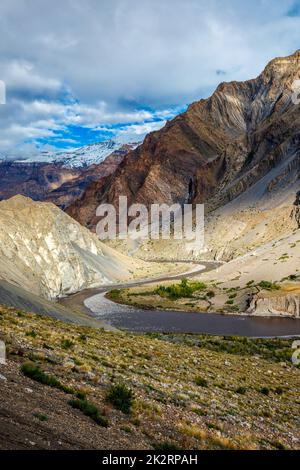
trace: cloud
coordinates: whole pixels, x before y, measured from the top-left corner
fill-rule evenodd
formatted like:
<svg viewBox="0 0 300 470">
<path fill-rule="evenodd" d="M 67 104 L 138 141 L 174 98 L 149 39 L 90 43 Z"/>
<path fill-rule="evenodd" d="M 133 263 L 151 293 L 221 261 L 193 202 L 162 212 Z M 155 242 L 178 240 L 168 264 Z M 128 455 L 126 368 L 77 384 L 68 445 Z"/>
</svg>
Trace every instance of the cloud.
<svg viewBox="0 0 300 470">
<path fill-rule="evenodd" d="M 0 152 L 6 152 L 20 148 L 26 143 L 36 145 L 47 143 L 55 145 L 82 145 L 87 132 L 81 131 L 79 138 L 72 134 L 72 128 L 89 129 L 95 131 L 88 138 L 104 138 L 106 126 L 108 135 L 143 132 L 163 125 L 166 120 L 171 118 L 189 102 L 209 95 L 221 80 L 242 80 L 255 77 L 272 57 L 290 54 L 299 47 L 300 3 L 292 0 L 254 0 L 250 3 L 236 0 L 171 0 L 64 0 L 63 6 L 61 0 L 1 0 L 0 28 L 3 39 L 0 44 L 0 78 L 7 84 L 7 105 L 0 107 Z"/>
<path fill-rule="evenodd" d="M 138 138 L 156 130 L 160 129 L 164 124 L 165 126 L 166 121 L 153 121 L 155 122 L 151 122 L 140 124 L 133 124 L 126 126 L 125 126 L 119 130 L 118 134 L 120 137 L 125 136 L 128 140 L 128 138 L 134 140 L 134 138 Z"/>
<path fill-rule="evenodd" d="M 167 119 L 172 117 L 179 112 L 178 108 L 157 111 L 145 110 L 118 110 L 110 111 L 107 104 L 102 102 L 97 103 L 93 106 L 89 104 L 65 103 L 41 100 L 25 101 L 18 98 L 13 100 L 6 106 L 0 107 L 0 126 L 1 130 L 0 151 L 8 156 L 20 153 L 20 149 L 24 148 L 24 143 L 36 143 L 36 148 L 40 148 L 44 145 L 50 143 L 60 148 L 77 147 L 83 144 L 119 136 L 124 141 L 140 139 L 150 131 L 158 129 L 164 125 Z"/>
</svg>

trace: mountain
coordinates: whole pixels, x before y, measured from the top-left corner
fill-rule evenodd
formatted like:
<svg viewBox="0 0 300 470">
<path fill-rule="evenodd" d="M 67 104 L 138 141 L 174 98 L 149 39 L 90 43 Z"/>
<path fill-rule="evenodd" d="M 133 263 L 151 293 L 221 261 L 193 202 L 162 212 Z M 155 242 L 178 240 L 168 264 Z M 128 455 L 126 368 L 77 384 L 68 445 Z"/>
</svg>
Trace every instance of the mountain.
<svg viewBox="0 0 300 470">
<path fill-rule="evenodd" d="M 68 169 L 64 167 L 60 167 L 60 171 L 56 174 L 63 174 L 67 171 L 73 174 L 75 173 L 75 177 L 67 178 L 57 187 L 48 192 L 45 198 L 46 201 L 52 202 L 60 207 L 60 208 L 65 209 L 76 200 L 82 196 L 85 190 L 91 182 L 98 181 L 98 182 L 107 177 L 115 172 L 122 161 L 127 151 L 127 147 L 126 147 L 111 153 L 101 164 L 95 164 L 85 167 Z"/>
<path fill-rule="evenodd" d="M 142 142 L 138 141 L 125 143 L 118 139 L 114 140 L 110 140 L 85 146 L 75 149 L 64 151 L 59 151 L 53 152 L 47 151 L 43 151 L 39 154 L 18 159 L 11 157 L 0 157 L 0 161 L 5 162 L 10 161 L 35 164 L 33 163 L 45 163 L 59 165 L 68 168 L 84 168 L 95 164 L 99 164 L 105 160 L 105 158 L 114 152 L 124 154 L 138 146 Z"/>
<path fill-rule="evenodd" d="M 129 147 L 127 145 L 109 155 L 102 163 L 79 167 L 68 167 L 60 163 L 56 163 L 21 161 L 4 161 L 0 162 L 0 200 L 7 199 L 17 194 L 21 194 L 35 200 L 44 201 L 50 201 L 64 209 L 75 200 L 81 196 L 88 185 L 93 181 L 98 181 L 114 172 L 123 159 Z"/>
<path fill-rule="evenodd" d="M 300 77 L 300 50 L 290 56 L 272 60 L 258 77 L 244 82 L 221 83 L 211 97 L 191 104 L 186 111 L 167 123 L 161 130 L 148 134 L 142 145 L 127 154 L 115 173 L 104 180 L 92 182 L 87 188 L 81 198 L 73 203 L 68 210 L 69 214 L 84 225 L 94 228 L 97 221 L 95 217 L 95 208 L 102 202 L 108 202 L 117 205 L 119 195 L 127 195 L 129 202 L 141 202 L 148 205 L 155 202 L 176 203 L 206 203 L 207 212 L 211 212 L 225 205 L 247 191 L 265 177 L 270 176 L 268 185 L 260 187 L 260 197 L 266 192 L 275 192 L 290 181 L 299 188 L 300 152 L 300 122 L 299 105 L 294 104 L 292 98 L 293 82 Z"/>
<path fill-rule="evenodd" d="M 0 202 L 0 279 L 28 291 L 32 294 L 49 299 L 60 297 L 90 287 L 94 287 L 131 278 L 141 270 L 145 269 L 145 262 L 136 261 L 117 252 L 101 243 L 96 236 L 75 221 L 53 204 L 36 202 L 22 196 L 15 196 L 9 200 Z"/>
<path fill-rule="evenodd" d="M 32 312 L 57 319 L 69 323 L 73 323 L 88 326 L 97 327 L 101 327 L 101 323 L 86 313 L 77 309 L 69 309 L 63 306 L 58 302 L 51 301 L 37 295 L 16 285 L 0 279 L 0 304 L 9 307 L 13 307 L 18 309 L 22 309 L 28 312 Z"/>
</svg>

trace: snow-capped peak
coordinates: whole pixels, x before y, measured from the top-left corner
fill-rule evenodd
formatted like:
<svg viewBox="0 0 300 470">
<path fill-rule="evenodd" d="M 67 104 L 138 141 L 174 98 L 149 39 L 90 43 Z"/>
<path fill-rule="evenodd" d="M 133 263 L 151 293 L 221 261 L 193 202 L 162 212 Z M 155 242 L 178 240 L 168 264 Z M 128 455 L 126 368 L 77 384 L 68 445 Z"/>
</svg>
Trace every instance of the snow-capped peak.
<svg viewBox="0 0 300 470">
<path fill-rule="evenodd" d="M 133 149 L 140 145 L 141 141 L 125 143 L 118 139 L 114 140 L 112 139 L 106 141 L 92 144 L 78 148 L 65 151 L 57 151 L 53 152 L 49 151 L 42 151 L 41 153 L 22 158 L 15 159 L 11 157 L 7 158 L 0 158 L 0 160 L 13 160 L 17 162 L 32 163 L 44 162 L 49 163 L 62 164 L 63 166 L 73 168 L 89 166 L 93 164 L 98 164 L 104 161 L 107 156 L 116 151 L 128 151 Z"/>
</svg>

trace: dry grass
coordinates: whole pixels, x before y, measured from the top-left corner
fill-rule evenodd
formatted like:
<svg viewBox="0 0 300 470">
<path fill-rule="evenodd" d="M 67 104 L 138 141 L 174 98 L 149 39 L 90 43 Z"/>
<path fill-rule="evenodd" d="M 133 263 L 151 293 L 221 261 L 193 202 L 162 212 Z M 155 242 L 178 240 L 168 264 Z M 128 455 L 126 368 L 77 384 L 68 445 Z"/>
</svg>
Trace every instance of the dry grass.
<svg viewBox="0 0 300 470">
<path fill-rule="evenodd" d="M 67 324 L 44 317 L 26 313 L 10 308 L 0 307 L 1 338 L 6 341 L 9 360 L 19 364 L 30 361 L 37 365 L 46 373 L 51 374 L 67 387 L 85 392 L 88 400 L 101 410 L 105 409 L 110 426 L 105 432 L 110 433 L 122 428 L 131 429 L 133 433 L 122 431 L 132 439 L 133 448 L 140 441 L 149 448 L 164 442 L 171 442 L 181 448 L 224 448 L 235 449 L 244 448 L 273 449 L 275 441 L 288 448 L 300 448 L 299 414 L 300 408 L 299 392 L 300 382 L 299 370 L 287 361 L 279 362 L 275 360 L 276 347 L 282 347 L 286 358 L 286 346 L 289 340 L 285 340 L 284 346 L 271 340 L 243 342 L 233 338 L 229 341 L 201 336 L 183 336 L 143 335 L 109 332 Z M 107 393 L 112 383 L 125 383 L 134 393 L 134 401 L 130 415 L 125 415 L 106 401 Z M 207 387 L 199 387 L 195 381 L 196 377 L 205 378 Z M 247 391 L 243 395 L 235 392 L 241 386 Z M 268 396 L 259 391 L 266 386 L 270 391 Z M 33 330 L 37 334 L 28 336 L 26 332 Z M 72 347 L 65 349 L 66 339 Z M 70 407 L 70 413 L 76 412 Z"/>
</svg>

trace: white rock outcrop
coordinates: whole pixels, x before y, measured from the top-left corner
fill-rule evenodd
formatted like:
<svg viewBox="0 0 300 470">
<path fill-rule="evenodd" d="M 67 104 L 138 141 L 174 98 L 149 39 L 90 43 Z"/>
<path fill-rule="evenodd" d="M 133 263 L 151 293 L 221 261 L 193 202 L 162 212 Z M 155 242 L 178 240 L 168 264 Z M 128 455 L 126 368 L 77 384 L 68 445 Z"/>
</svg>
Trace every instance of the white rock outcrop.
<svg viewBox="0 0 300 470">
<path fill-rule="evenodd" d="M 52 204 L 36 202 L 19 195 L 5 201 L 0 202 L 0 278 L 48 299 L 52 299 L 76 292 L 82 289 L 120 281 L 131 278 L 133 272 L 138 266 L 138 262 L 117 252 L 100 242 L 97 237 L 58 208 Z"/>
<path fill-rule="evenodd" d="M 264 315 L 290 316 L 298 319 L 300 316 L 300 294 L 289 294 L 269 296 L 260 293 L 252 298 L 249 308 L 247 312 L 257 315 Z"/>
</svg>

